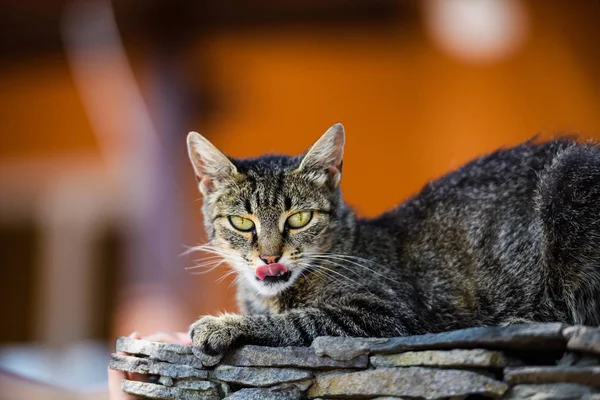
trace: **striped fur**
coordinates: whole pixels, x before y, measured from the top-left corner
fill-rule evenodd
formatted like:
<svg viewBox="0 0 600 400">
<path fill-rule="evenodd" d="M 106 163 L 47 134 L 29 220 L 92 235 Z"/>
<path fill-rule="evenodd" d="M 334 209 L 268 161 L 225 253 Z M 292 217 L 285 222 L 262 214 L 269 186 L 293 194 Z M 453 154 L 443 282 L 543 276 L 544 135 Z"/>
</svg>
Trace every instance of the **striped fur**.
<svg viewBox="0 0 600 400">
<path fill-rule="evenodd" d="M 375 219 L 359 219 L 343 201 L 339 187 L 342 170 L 344 131 L 339 123 L 328 130 L 303 156 L 270 156 L 236 161 L 223 155 L 199 134 L 191 133 L 188 139 L 190 156 L 204 197 L 203 212 L 210 243 L 202 248 L 226 260 L 237 274 L 237 299 L 244 314 L 202 318 L 189 328 L 194 342 L 205 355 L 221 355 L 231 346 L 247 343 L 275 346 L 306 345 L 320 335 L 385 337 L 442 331 L 473 326 L 509 324 L 518 321 L 557 321 L 598 325 L 600 320 L 600 149 L 595 143 L 579 144 L 569 138 L 543 143 L 528 142 L 483 156 L 426 185 L 420 193 Z M 257 279 L 254 270 L 263 263 L 260 253 L 282 253 L 281 261 L 292 274 L 287 282 L 268 283 Z M 304 229 L 290 230 L 285 225 L 286 217 L 301 210 L 315 211 L 312 221 Z M 251 232 L 237 232 L 228 221 L 228 215 L 238 215 L 253 220 L 256 228 Z M 375 192 L 386 188 L 364 188 Z M 390 184 L 398 184 L 390 174 Z"/>
</svg>

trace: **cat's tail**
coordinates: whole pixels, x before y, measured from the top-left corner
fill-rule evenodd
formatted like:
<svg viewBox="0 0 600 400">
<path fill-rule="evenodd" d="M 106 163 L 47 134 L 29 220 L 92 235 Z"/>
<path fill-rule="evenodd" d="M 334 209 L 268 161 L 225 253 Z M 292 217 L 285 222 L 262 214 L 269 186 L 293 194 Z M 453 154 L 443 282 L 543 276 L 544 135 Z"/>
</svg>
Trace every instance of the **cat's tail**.
<svg viewBox="0 0 600 400">
<path fill-rule="evenodd" d="M 568 309 L 573 323 L 581 323 L 592 325 L 600 325 L 600 147 L 595 143 L 578 144 L 574 143 L 558 153 L 553 161 L 540 176 L 536 202 L 545 242 L 544 249 L 548 268 L 549 286 L 553 296 L 561 296 Z"/>
</svg>

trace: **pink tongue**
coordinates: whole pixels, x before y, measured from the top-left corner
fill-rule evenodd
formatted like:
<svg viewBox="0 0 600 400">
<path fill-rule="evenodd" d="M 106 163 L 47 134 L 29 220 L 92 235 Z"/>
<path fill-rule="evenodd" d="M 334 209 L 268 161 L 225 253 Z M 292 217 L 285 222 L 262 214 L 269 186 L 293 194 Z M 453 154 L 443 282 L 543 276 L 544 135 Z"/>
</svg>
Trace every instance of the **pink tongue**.
<svg viewBox="0 0 600 400">
<path fill-rule="evenodd" d="M 275 276 L 281 272 L 287 272 L 286 268 L 283 264 L 277 263 L 270 264 L 261 266 L 256 269 L 256 275 L 260 280 L 264 280 L 268 276 Z"/>
</svg>

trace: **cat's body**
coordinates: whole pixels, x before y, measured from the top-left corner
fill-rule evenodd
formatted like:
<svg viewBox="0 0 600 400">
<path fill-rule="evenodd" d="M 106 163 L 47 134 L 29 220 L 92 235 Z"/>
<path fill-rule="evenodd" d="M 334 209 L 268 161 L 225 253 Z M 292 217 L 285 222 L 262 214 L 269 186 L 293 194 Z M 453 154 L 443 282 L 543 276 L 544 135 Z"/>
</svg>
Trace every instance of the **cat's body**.
<svg viewBox="0 0 600 400">
<path fill-rule="evenodd" d="M 333 335 L 384 337 L 425 333 L 475 326 L 508 324 L 527 321 L 556 321 L 600 325 L 600 148 L 594 144 L 580 144 L 567 139 L 538 144 L 530 142 L 481 157 L 425 186 L 421 192 L 394 209 L 374 219 L 358 219 L 343 201 L 338 186 L 341 173 L 342 126 L 335 126 L 303 157 L 266 156 L 256 160 L 233 161 L 235 171 L 226 172 L 221 185 L 200 180 L 205 199 L 204 211 L 213 248 L 239 252 L 245 262 L 238 262 L 238 299 L 245 316 L 204 317 L 191 327 L 193 341 L 207 354 L 222 354 L 229 346 L 244 343 L 271 345 L 308 345 L 316 336 Z M 263 280 L 254 277 L 255 257 L 265 262 L 265 251 L 279 256 L 289 271 Z M 217 222 L 226 208 L 256 222 L 252 237 Z M 301 209 L 316 210 L 306 226 L 291 231 L 284 219 Z M 365 189 L 376 195 L 382 189 L 365 185 Z M 207 166 L 195 163 L 198 176 Z"/>
</svg>

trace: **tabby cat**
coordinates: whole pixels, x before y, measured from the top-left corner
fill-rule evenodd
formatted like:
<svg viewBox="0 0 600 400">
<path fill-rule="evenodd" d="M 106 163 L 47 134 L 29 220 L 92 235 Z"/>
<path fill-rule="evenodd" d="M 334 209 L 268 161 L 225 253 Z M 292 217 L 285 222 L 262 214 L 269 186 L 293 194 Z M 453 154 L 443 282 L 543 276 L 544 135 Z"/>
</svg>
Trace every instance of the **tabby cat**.
<svg viewBox="0 0 600 400">
<path fill-rule="evenodd" d="M 395 208 L 373 219 L 359 219 L 343 200 L 339 186 L 342 173 L 344 138 L 343 125 L 335 124 L 302 156 L 268 155 L 254 159 L 230 159 L 194 131 L 188 137 L 189 154 L 203 198 L 204 220 L 210 243 L 201 248 L 223 258 L 237 273 L 237 298 L 244 315 L 205 316 L 191 326 L 190 334 L 199 354 L 216 358 L 231 347 L 246 343 L 273 346 L 309 345 L 317 335 L 386 337 L 419 334 L 483 325 L 500 325 L 530 321 L 600 325 L 600 146 L 564 138 L 544 143 L 527 142 L 483 156 L 426 185 L 421 192 Z M 370 187 L 367 181 L 364 188 L 374 194 L 386 188 Z M 390 170 L 390 184 L 398 184 Z"/>
</svg>

